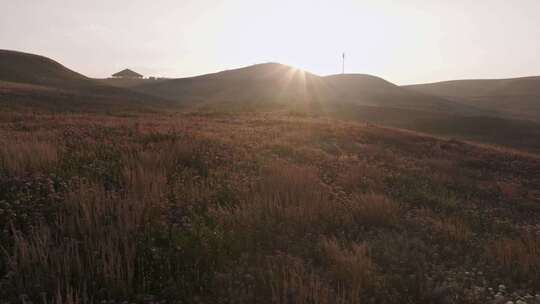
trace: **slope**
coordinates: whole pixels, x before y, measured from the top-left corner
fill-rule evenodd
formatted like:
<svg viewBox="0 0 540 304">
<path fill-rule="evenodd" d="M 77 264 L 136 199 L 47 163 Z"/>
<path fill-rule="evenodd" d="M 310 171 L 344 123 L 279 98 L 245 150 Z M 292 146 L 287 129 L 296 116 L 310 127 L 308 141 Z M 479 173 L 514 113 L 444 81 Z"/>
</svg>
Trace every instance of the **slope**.
<svg viewBox="0 0 540 304">
<path fill-rule="evenodd" d="M 377 106 L 435 112 L 442 112 L 448 114 L 473 115 L 487 114 L 471 106 L 457 104 L 439 97 L 434 96 L 406 89 L 398 86 L 381 78 L 369 75 L 359 74 L 330 75 L 323 78 L 334 93 L 334 97 L 335 101 L 344 102 L 351 102 L 359 105 L 372 106 Z"/>
<path fill-rule="evenodd" d="M 268 104 L 291 105 L 315 105 L 319 108 L 330 109 L 339 103 L 362 106 L 378 106 L 388 108 L 399 108 L 424 111 L 443 112 L 447 114 L 474 115 L 482 115 L 488 113 L 471 106 L 454 103 L 442 98 L 412 91 L 402 88 L 383 79 L 368 75 L 355 74 L 337 75 L 322 77 L 288 66 L 276 63 L 265 63 L 206 75 L 155 82 L 146 82 L 131 88 L 140 92 L 173 100 L 183 104 L 199 106 L 223 106 L 218 103 L 226 103 L 227 108 L 234 105 L 246 109 L 250 104 L 262 108 L 267 108 Z"/>
<path fill-rule="evenodd" d="M 461 80 L 406 86 L 406 88 L 415 91 L 430 94 L 486 109 L 496 111 L 499 116 L 504 117 L 509 117 L 540 121 L 540 77 L 521 77 L 523 78 L 483 80 Z"/>
<path fill-rule="evenodd" d="M 94 86 L 95 82 L 84 76 L 67 68 L 55 61 L 42 56 L 7 50 L 0 50 L 0 80 L 18 83 L 23 83 L 61 88 L 72 87 Z"/>
<path fill-rule="evenodd" d="M 241 106 L 255 105 L 263 107 L 274 104 L 293 103 L 308 101 L 317 103 L 329 98 L 328 92 L 325 88 L 322 78 L 318 76 L 284 65 L 276 63 L 265 63 L 237 69 L 193 77 L 174 79 L 145 84 L 133 87 L 133 89 L 144 93 L 174 100 L 183 104 L 202 106 L 214 105 L 222 102 L 230 106 L 234 104 Z"/>
<path fill-rule="evenodd" d="M 197 111 L 205 111 L 215 113 L 243 111 L 287 111 L 304 115 L 313 115 L 368 122 L 463 139 L 468 139 L 531 150 L 538 150 L 539 144 L 533 139 L 540 135 L 540 124 L 498 117 L 498 112 L 459 102 L 398 86 L 375 76 L 356 74 L 335 75 L 322 77 L 284 65 L 275 63 L 267 63 L 195 77 L 168 80 L 156 83 L 148 83 L 133 87 L 134 90 L 173 100 Z"/>
<path fill-rule="evenodd" d="M 540 157 L 383 127 L 325 119 L 301 118 L 276 113 L 204 117 L 181 114 L 116 117 L 105 115 L 66 116 L 25 113 L 10 116 L 0 112 L 0 226 L 0 241 L 4 249 L 0 257 L 1 298 L 5 302 L 62 303 L 65 298 L 98 303 L 212 303 L 438 303 L 522 303 L 540 290 L 540 262 L 538 258 L 540 217 Z"/>
<path fill-rule="evenodd" d="M 29 106 L 43 108 L 74 110 L 99 107 L 145 107 L 162 106 L 166 103 L 156 97 L 150 96 L 124 89 L 113 87 L 103 84 L 71 70 L 57 62 L 43 56 L 7 50 L 0 50 L 0 102 L 6 106 Z"/>
</svg>

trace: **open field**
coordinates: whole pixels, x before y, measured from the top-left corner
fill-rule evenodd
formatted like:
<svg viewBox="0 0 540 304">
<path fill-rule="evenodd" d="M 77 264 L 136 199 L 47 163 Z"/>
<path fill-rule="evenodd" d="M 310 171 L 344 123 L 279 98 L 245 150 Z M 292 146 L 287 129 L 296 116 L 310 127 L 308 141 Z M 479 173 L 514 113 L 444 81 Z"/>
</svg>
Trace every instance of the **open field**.
<svg viewBox="0 0 540 304">
<path fill-rule="evenodd" d="M 305 115 L 372 123 L 458 139 L 498 145 L 540 154 L 540 122 L 512 114 L 516 108 L 533 115 L 536 102 L 534 84 L 537 78 L 518 79 L 496 85 L 500 81 L 469 81 L 445 84 L 410 86 L 401 87 L 375 76 L 359 74 L 320 76 L 279 63 L 265 63 L 193 77 L 170 79 L 91 79 L 80 74 L 47 57 L 7 50 L 0 50 L 0 110 L 26 112 L 30 111 L 71 113 L 90 112 L 118 115 L 125 112 L 142 111 L 164 111 L 205 112 L 209 115 L 238 114 L 274 112 L 295 112 L 299 115 Z M 479 90 L 488 92 L 498 100 L 499 106 L 482 104 L 463 100 L 464 96 L 446 96 L 451 92 L 460 92 L 470 94 Z M 521 101 L 530 103 L 531 107 L 505 99 L 505 88 Z M 488 90 L 494 85 L 498 90 Z M 530 96 L 524 99 L 518 96 Z"/>
<path fill-rule="evenodd" d="M 540 304 L 540 75 L 540 17 L 540 0 L 503 1 L 387 0 L 326 0 L 218 1 L 212 0 L 0 1 L 0 304 Z"/>
<path fill-rule="evenodd" d="M 313 117 L 292 112 L 229 114 L 138 113 L 124 115 L 14 112 L 0 112 L 0 303 L 120 303 L 292 303 L 487 303 L 521 298 L 531 304 L 540 288 L 540 159 L 539 155 L 439 138 L 380 126 Z"/>
</svg>

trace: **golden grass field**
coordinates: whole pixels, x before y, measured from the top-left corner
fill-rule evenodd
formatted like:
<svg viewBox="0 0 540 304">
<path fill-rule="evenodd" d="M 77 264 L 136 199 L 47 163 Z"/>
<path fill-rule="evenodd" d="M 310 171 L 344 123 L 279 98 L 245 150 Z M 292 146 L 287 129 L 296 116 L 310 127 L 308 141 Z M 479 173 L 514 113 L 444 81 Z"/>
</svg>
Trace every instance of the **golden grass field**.
<svg viewBox="0 0 540 304">
<path fill-rule="evenodd" d="M 434 137 L 408 131 L 284 112 L 231 114 L 134 113 L 125 115 L 12 112 L 0 112 L 0 303 L 447 303 L 485 303 L 494 299 L 501 283 L 505 292 L 525 299 L 540 291 L 540 156 L 517 151 Z"/>
</svg>

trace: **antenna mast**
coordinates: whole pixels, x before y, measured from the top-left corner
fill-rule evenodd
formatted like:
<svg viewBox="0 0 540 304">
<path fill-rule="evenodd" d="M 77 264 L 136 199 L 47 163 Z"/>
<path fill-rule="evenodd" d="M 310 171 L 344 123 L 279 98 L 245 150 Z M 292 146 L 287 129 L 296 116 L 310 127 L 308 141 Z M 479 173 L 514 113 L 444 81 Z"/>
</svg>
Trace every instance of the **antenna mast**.
<svg viewBox="0 0 540 304">
<path fill-rule="evenodd" d="M 343 52 L 342 55 L 342 74 L 346 73 L 345 72 L 345 52 Z"/>
</svg>

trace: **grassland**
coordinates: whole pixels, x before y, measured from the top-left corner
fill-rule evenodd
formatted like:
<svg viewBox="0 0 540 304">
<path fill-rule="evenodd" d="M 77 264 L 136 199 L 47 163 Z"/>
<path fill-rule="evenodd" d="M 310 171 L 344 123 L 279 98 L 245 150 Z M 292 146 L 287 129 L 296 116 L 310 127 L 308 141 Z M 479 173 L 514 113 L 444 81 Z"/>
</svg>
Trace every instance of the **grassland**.
<svg viewBox="0 0 540 304">
<path fill-rule="evenodd" d="M 536 155 L 433 137 L 401 130 L 286 113 L 221 115 L 161 113 L 120 115 L 1 112 L 0 121 L 0 303 L 210 303 L 472 303 L 521 298 L 532 303 L 540 285 L 540 158 Z"/>
</svg>

